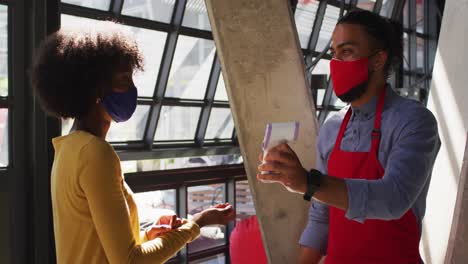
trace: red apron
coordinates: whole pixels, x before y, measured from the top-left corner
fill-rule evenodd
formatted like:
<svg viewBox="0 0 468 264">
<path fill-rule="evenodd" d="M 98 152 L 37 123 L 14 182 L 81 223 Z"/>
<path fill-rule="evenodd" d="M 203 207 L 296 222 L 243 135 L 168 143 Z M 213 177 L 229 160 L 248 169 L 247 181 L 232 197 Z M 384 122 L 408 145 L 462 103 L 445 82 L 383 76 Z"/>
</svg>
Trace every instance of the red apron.
<svg viewBox="0 0 468 264">
<path fill-rule="evenodd" d="M 414 214 L 411 209 L 400 219 L 390 221 L 367 219 L 363 224 L 347 219 L 344 211 L 330 206 L 328 252 L 326 259 L 326 264 L 406 264 L 421 263 L 419 252 L 419 228 Z M 344 133 L 353 111 L 349 109 L 342 123 L 335 145 L 328 162 L 328 174 L 340 178 L 351 178 L 373 180 L 381 179 L 384 174 L 384 170 L 378 159 L 378 151 L 380 140 L 380 126 L 385 94 L 385 87 L 379 97 L 372 136 L 371 148 L 369 152 L 344 152 L 340 148 Z"/>
</svg>

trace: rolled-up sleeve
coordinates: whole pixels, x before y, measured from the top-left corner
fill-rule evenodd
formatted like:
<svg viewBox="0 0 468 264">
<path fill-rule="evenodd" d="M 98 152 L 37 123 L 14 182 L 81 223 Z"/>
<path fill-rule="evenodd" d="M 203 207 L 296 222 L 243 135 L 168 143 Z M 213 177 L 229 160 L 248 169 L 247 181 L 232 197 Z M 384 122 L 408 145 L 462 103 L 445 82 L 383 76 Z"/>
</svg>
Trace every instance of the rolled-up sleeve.
<svg viewBox="0 0 468 264">
<path fill-rule="evenodd" d="M 329 218 L 329 206 L 316 200 L 312 200 L 311 206 L 309 210 L 308 219 L 308 223 L 301 236 L 299 242 L 301 246 L 313 248 L 319 251 L 322 255 L 326 255 L 328 242 Z M 326 123 L 321 129 L 317 140 L 316 161 L 316 169 L 325 174 L 327 173 L 327 164 L 328 156 L 333 145 L 334 136 L 330 136 L 330 131 L 335 131 L 334 126 L 336 127 L 340 122 L 333 122 Z"/>
<path fill-rule="evenodd" d="M 313 248 L 319 251 L 322 255 L 326 255 L 327 250 L 328 238 L 329 214 L 329 210 L 327 205 L 315 200 L 314 200 L 311 205 L 309 212 L 309 216 L 308 223 L 302 234 L 300 238 L 299 244 L 303 246 Z"/>
<path fill-rule="evenodd" d="M 346 214 L 347 219 L 363 222 L 367 219 L 375 219 L 388 220 L 399 219 L 412 207 L 424 188 L 431 175 L 434 161 L 440 147 L 440 141 L 437 128 L 437 123 L 432 114 L 426 109 L 422 109 L 418 111 L 403 124 L 397 138 L 389 154 L 383 178 L 379 180 L 351 179 L 346 179 L 346 183 L 348 191 L 349 205 Z"/>
</svg>

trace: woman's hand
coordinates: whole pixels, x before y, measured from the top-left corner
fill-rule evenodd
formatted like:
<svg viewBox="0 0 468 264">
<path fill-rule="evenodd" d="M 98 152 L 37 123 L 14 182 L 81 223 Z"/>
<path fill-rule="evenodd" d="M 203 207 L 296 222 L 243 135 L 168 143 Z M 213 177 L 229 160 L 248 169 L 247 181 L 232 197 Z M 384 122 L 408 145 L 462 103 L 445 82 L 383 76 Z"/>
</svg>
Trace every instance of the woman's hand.
<svg viewBox="0 0 468 264">
<path fill-rule="evenodd" d="M 183 224 L 183 220 L 177 217 L 177 215 L 173 214 L 171 215 L 166 215 L 162 216 L 151 226 L 146 230 L 146 234 L 149 240 L 151 240 L 163 234 L 179 227 Z"/>
<path fill-rule="evenodd" d="M 199 213 L 194 215 L 192 220 L 201 227 L 212 225 L 226 225 L 235 218 L 235 212 L 232 206 L 228 202 L 223 204 L 219 204 L 205 210 Z"/>
</svg>

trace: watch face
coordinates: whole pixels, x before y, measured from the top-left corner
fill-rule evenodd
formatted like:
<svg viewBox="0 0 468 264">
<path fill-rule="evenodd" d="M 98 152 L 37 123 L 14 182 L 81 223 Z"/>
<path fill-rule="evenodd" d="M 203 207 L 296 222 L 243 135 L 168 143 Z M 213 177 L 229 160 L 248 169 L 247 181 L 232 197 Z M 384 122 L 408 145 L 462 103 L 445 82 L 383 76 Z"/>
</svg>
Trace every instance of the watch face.
<svg viewBox="0 0 468 264">
<path fill-rule="evenodd" d="M 309 178 L 310 184 L 314 185 L 315 187 L 319 187 L 321 183 L 321 178 L 323 175 L 320 171 L 313 169 L 312 169 L 309 174 Z"/>
<path fill-rule="evenodd" d="M 314 194 L 318 189 L 320 187 L 321 181 L 321 176 L 323 175 L 320 171 L 313 169 L 307 173 L 307 189 L 305 194 L 304 195 L 304 199 L 308 201 L 310 201 Z"/>
</svg>

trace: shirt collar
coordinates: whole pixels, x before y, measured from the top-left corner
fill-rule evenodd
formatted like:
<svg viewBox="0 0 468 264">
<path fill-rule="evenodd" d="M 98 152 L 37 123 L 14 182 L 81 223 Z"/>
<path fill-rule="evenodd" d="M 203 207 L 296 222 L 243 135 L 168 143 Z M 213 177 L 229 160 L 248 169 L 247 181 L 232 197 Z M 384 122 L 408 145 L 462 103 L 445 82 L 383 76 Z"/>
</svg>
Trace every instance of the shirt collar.
<svg viewBox="0 0 468 264">
<path fill-rule="evenodd" d="M 351 106 L 352 110 L 352 119 L 367 120 L 373 118 L 375 115 L 377 106 L 378 96 L 374 96 L 371 100 L 364 104 L 358 107 L 355 107 Z M 394 102 L 397 95 L 393 90 L 390 84 L 387 84 L 387 88 L 385 92 L 384 106 L 384 110 L 391 106 Z"/>
</svg>

